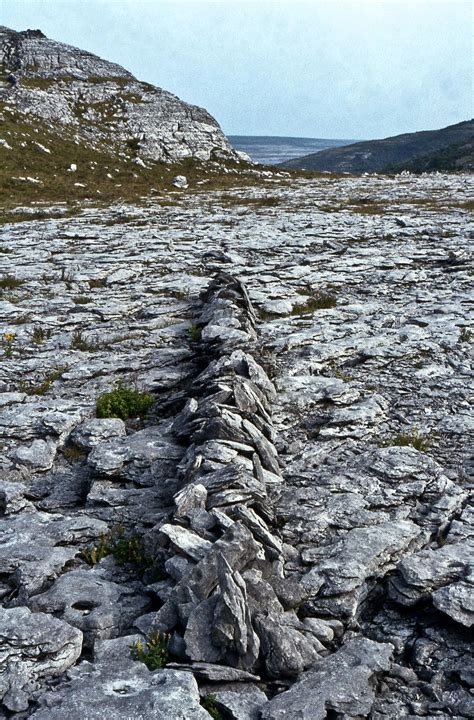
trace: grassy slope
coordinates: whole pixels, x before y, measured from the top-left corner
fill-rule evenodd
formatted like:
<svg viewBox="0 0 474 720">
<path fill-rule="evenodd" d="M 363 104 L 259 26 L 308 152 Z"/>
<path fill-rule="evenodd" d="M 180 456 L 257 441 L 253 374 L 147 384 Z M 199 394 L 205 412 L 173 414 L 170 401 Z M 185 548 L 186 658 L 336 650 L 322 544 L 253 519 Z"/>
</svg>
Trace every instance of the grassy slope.
<svg viewBox="0 0 474 720">
<path fill-rule="evenodd" d="M 0 196 L 3 210 L 33 203 L 50 203 L 65 202 L 72 207 L 79 202 L 86 200 L 108 203 L 119 200 L 136 201 L 153 191 L 157 193 L 172 189 L 171 180 L 176 174 L 185 174 L 191 187 L 223 190 L 237 186 L 262 184 L 262 179 L 253 174 L 241 174 L 250 168 L 244 163 L 226 163 L 226 168 L 212 163 L 205 164 L 189 159 L 174 165 L 146 161 L 146 169 L 133 163 L 133 151 L 125 145 L 116 147 L 114 152 L 107 146 L 93 146 L 83 141 L 75 141 L 72 129 L 64 126 L 54 130 L 38 118 L 5 109 L 5 104 L 0 103 L 0 139 L 6 140 L 11 150 L 0 144 Z M 29 177 L 41 181 L 36 183 L 14 179 Z M 77 172 L 68 171 L 72 163 L 77 165 Z M 40 148 L 37 143 L 51 150 L 50 154 Z"/>
</svg>

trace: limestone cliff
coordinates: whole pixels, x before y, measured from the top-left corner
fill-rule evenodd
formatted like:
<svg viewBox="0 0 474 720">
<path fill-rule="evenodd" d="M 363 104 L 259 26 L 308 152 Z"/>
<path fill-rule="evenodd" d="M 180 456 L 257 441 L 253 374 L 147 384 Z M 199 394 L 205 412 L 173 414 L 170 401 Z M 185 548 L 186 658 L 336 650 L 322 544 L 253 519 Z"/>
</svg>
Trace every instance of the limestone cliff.
<svg viewBox="0 0 474 720">
<path fill-rule="evenodd" d="M 117 152 L 127 153 L 139 158 L 168 162 L 174 162 L 190 157 L 205 161 L 213 157 L 237 157 L 216 120 L 204 109 L 184 102 L 174 95 L 150 84 L 138 81 L 132 74 L 120 66 L 102 59 L 90 53 L 46 37 L 38 29 L 19 32 L 0 26 L 0 100 L 14 106 L 23 113 L 37 117 L 53 125 L 64 126 L 65 132 L 74 133 L 78 140 L 104 145 Z"/>
</svg>

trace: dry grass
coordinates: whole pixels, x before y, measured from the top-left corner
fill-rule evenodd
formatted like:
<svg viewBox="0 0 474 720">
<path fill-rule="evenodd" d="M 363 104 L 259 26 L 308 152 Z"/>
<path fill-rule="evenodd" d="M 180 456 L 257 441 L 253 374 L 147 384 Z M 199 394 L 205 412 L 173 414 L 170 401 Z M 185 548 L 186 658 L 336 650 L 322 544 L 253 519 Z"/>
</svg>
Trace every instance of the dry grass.
<svg viewBox="0 0 474 720">
<path fill-rule="evenodd" d="M 12 150 L 0 148 L 0 192 L 3 202 L 0 223 L 34 219 L 51 216 L 46 209 L 37 208 L 36 216 L 11 214 L 6 212 L 11 208 L 34 203 L 66 203 L 69 212 L 74 213 L 86 200 L 95 204 L 109 204 L 115 201 L 140 202 L 151 196 L 159 203 L 170 206 L 179 203 L 181 198 L 204 189 L 224 191 L 250 187 L 266 187 L 266 179 L 258 176 L 252 166 L 242 162 L 229 161 L 224 163 L 203 163 L 190 158 L 172 165 L 146 160 L 146 169 L 133 163 L 136 152 L 128 144 L 131 139 L 110 144 L 86 142 L 74 143 L 73 132 L 57 132 L 44 121 L 21 113 L 0 102 L 0 136 L 7 141 Z M 277 205 L 277 198 L 244 198 L 231 200 L 232 204 L 253 204 L 258 207 Z M 173 187 L 171 181 L 179 173 L 188 178 L 189 189 L 183 192 Z M 304 173 L 297 171 L 290 173 L 295 177 L 305 177 Z M 68 171 L 72 163 L 78 166 L 75 172 Z M 52 151 L 48 153 L 39 147 L 38 143 Z M 20 178 L 32 178 L 39 182 L 33 182 Z"/>
</svg>

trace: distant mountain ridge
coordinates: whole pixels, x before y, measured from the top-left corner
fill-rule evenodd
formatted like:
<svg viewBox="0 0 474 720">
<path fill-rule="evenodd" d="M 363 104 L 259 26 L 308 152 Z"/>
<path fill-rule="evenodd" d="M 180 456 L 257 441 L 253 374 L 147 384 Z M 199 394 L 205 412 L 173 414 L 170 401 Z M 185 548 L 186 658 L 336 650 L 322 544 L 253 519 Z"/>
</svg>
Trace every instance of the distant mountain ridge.
<svg viewBox="0 0 474 720">
<path fill-rule="evenodd" d="M 77 135 L 78 139 L 100 144 L 115 152 L 124 152 L 140 158 L 166 162 L 175 162 L 191 157 L 205 162 L 215 156 L 233 158 L 237 157 L 216 120 L 204 109 L 185 103 L 173 94 L 147 83 L 138 81 L 132 74 L 117 64 L 104 60 L 93 54 L 63 43 L 49 39 L 39 30 L 15 31 L 0 25 L 0 103 L 11 105 L 23 114 L 38 118 L 52 126 L 68 127 L 68 133 Z"/>
<path fill-rule="evenodd" d="M 355 173 L 400 171 L 405 169 L 414 171 L 445 170 L 474 170 L 474 120 L 469 120 L 438 130 L 409 133 L 378 140 L 366 141 L 322 151 L 282 163 L 283 167 L 320 171 L 343 172 Z"/>
</svg>

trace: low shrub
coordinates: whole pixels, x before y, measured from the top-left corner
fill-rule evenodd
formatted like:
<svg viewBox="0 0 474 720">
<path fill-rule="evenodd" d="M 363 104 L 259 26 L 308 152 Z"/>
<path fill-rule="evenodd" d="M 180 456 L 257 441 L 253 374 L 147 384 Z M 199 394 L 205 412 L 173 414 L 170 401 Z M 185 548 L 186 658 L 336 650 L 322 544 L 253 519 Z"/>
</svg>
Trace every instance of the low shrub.
<svg viewBox="0 0 474 720">
<path fill-rule="evenodd" d="M 168 648 L 171 635 L 167 634 L 163 634 L 156 632 L 149 636 L 145 643 L 139 640 L 130 646 L 131 655 L 133 659 L 144 663 L 150 671 L 164 668 L 170 659 Z"/>
<path fill-rule="evenodd" d="M 96 402 L 96 414 L 98 418 L 119 418 L 123 420 L 130 418 L 141 417 L 145 416 L 152 406 L 154 402 L 154 396 L 148 393 L 141 392 L 136 389 L 127 387 L 123 384 L 119 384 L 117 388 L 100 396 Z"/>
</svg>

